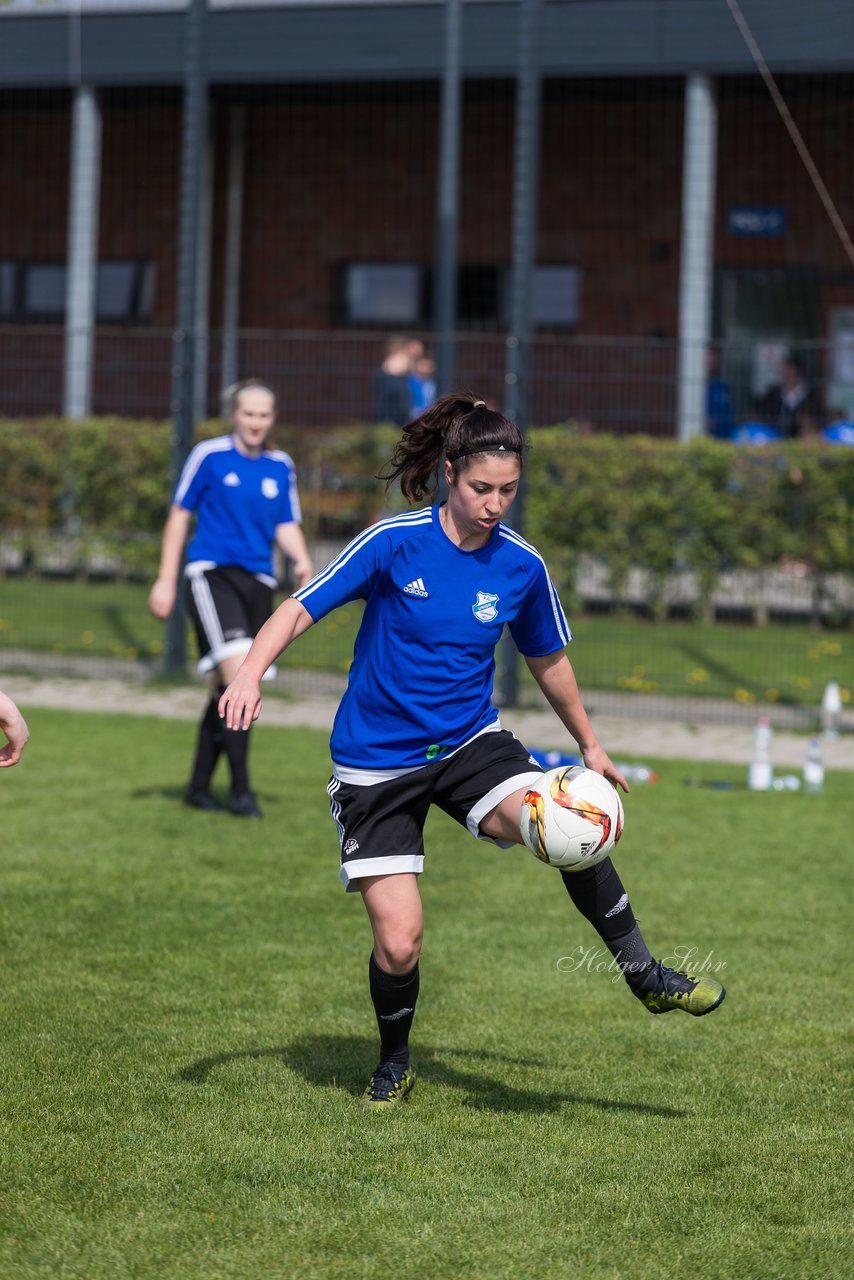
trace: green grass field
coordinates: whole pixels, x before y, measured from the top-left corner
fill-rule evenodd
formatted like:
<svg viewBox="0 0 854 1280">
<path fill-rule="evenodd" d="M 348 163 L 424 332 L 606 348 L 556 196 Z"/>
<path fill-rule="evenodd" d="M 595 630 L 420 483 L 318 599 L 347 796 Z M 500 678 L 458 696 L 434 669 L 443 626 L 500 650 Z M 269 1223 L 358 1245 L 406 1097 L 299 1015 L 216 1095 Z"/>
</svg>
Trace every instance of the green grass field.
<svg viewBox="0 0 854 1280">
<path fill-rule="evenodd" d="M 831 1279 L 849 1273 L 851 1169 L 846 1153 L 847 922 L 854 795 L 850 776 L 830 774 L 822 796 L 686 789 L 685 773 L 742 778 L 743 768 L 659 763 L 661 782 L 632 791 L 618 863 L 652 947 L 665 956 L 689 950 L 722 970 L 729 998 L 710 1018 L 652 1017 L 598 964 L 595 935 L 570 905 L 557 875 L 522 850 L 502 851 L 473 842 L 440 813 L 430 820 L 423 891 L 428 919 L 413 1053 L 420 1079 L 409 1105 L 391 1116 L 365 1115 L 356 1102 L 375 1060 L 375 1030 L 367 993 L 368 932 L 360 901 L 337 884 L 337 844 L 323 793 L 329 765 L 324 735 L 259 726 L 253 748 L 263 823 L 185 810 L 180 804 L 193 726 L 139 718 L 32 711 L 32 741 L 22 765 L 0 774 L 3 821 L 2 1185 L 0 1189 L 0 1274 L 5 1278 L 211 1280 L 536 1278 L 540 1280 Z"/>
<path fill-rule="evenodd" d="M 846 701 L 854 697 L 854 642 L 850 631 L 817 633 L 805 625 L 738 626 L 729 624 L 707 625 L 676 621 L 653 623 L 630 617 L 594 616 L 571 619 L 575 640 L 571 655 L 583 688 L 672 695 L 704 695 L 747 703 L 755 700 L 817 707 L 826 682 L 832 678 L 840 682 Z M 156 666 L 162 652 L 163 628 L 146 610 L 147 587 L 130 583 L 84 583 L 12 578 L 3 582 L 0 604 L 0 649 L 13 648 L 66 655 L 149 660 Z M 354 604 L 326 618 L 287 658 L 289 666 L 345 673 L 348 667 L 361 609 Z"/>
</svg>

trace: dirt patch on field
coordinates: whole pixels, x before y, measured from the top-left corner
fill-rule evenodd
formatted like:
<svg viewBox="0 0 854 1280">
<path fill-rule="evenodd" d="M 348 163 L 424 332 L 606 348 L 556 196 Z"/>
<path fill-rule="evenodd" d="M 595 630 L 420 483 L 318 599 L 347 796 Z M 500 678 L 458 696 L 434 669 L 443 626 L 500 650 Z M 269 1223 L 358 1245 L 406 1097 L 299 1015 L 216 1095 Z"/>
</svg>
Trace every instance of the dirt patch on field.
<svg viewBox="0 0 854 1280">
<path fill-rule="evenodd" d="M 2 685 L 24 710 L 39 707 L 150 716 L 191 721 L 197 720 L 205 700 L 204 686 L 154 687 L 115 679 L 93 680 L 45 677 L 39 678 L 8 675 Z M 597 734 L 613 758 L 694 760 L 747 764 L 752 753 L 753 730 L 751 725 L 702 724 L 671 720 L 653 720 L 593 714 Z M 265 701 L 261 720 L 266 724 L 330 730 L 338 699 L 325 693 L 310 697 L 269 696 Z M 501 714 L 502 723 L 533 749 L 573 751 L 574 747 L 554 714 L 547 710 L 535 711 L 505 709 Z M 775 732 L 773 756 L 777 769 L 798 770 L 803 762 L 806 743 L 805 735 L 779 731 Z M 826 768 L 854 771 L 854 735 L 846 734 L 834 741 L 823 743 Z"/>
</svg>

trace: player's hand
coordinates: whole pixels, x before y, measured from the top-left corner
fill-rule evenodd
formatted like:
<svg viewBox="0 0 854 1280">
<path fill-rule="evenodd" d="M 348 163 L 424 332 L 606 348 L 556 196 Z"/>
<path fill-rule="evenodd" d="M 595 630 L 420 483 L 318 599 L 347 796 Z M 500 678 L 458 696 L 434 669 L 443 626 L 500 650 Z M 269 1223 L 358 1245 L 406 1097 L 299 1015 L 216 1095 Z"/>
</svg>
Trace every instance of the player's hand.
<svg viewBox="0 0 854 1280">
<path fill-rule="evenodd" d="M 219 715 L 225 722 L 227 728 L 231 730 L 243 729 L 248 730 L 252 723 L 259 718 L 262 706 L 262 700 L 259 683 L 239 670 L 234 679 L 225 690 L 218 704 Z"/>
<path fill-rule="evenodd" d="M 301 558 L 293 560 L 293 574 L 297 581 L 300 588 L 306 585 L 311 579 L 313 575 L 313 566 L 311 560 L 306 558 Z"/>
<path fill-rule="evenodd" d="M 610 758 L 599 744 L 583 752 L 582 757 L 586 766 L 607 778 L 615 787 L 619 786 L 627 795 L 631 791 L 626 779 L 613 763 Z"/>
<path fill-rule="evenodd" d="M 168 620 L 174 608 L 177 592 L 175 583 L 159 577 L 154 584 L 149 595 L 148 606 L 152 615 L 162 621 Z"/>
<path fill-rule="evenodd" d="M 16 721 L 12 723 L 4 724 L 3 729 L 7 740 L 5 745 L 0 750 L 0 767 L 9 767 L 15 765 L 20 759 L 29 737 L 29 729 L 22 715 L 18 714 Z"/>
</svg>

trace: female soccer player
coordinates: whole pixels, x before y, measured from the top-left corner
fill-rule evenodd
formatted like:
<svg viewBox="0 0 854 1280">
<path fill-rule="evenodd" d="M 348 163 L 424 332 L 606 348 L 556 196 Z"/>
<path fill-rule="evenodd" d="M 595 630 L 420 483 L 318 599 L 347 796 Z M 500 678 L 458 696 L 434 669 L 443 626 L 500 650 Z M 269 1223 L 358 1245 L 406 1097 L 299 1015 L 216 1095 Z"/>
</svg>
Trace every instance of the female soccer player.
<svg viewBox="0 0 854 1280">
<path fill-rule="evenodd" d="M 212 695 L 202 717 L 186 804 L 203 810 L 218 811 L 221 807 L 209 792 L 209 784 L 221 752 L 225 752 L 231 772 L 230 812 L 239 817 L 261 817 L 261 809 L 249 784 L 247 736 L 224 729 L 217 712 L 218 699 L 240 665 L 261 625 L 271 616 L 275 583 L 272 554 L 274 544 L 291 559 L 295 576 L 301 585 L 310 580 L 312 568 L 300 524 L 301 517 L 294 465 L 288 454 L 263 447 L 275 418 L 275 396 L 267 386 L 252 380 L 238 384 L 230 393 L 231 434 L 200 443 L 190 452 L 179 479 L 164 530 L 159 573 L 148 600 L 152 614 L 164 621 L 175 607 L 181 560 L 194 512 L 197 520 L 185 571 L 189 589 L 188 608 L 195 625 L 200 652 L 199 671 L 213 673 Z"/>
<path fill-rule="evenodd" d="M 419 958 L 423 923 L 418 881 L 424 862 L 423 828 L 430 804 L 437 804 L 476 837 L 506 846 L 520 842 L 520 811 L 525 790 L 543 774 L 524 746 L 501 726 L 491 699 L 495 649 L 505 624 L 551 706 L 578 744 L 585 764 L 628 791 L 627 783 L 599 743 L 585 711 L 565 648 L 571 636 L 557 593 L 538 552 L 502 521 L 516 494 L 523 463 L 523 440 L 515 424 L 469 395 L 444 396 L 404 429 L 386 476 L 413 502 L 429 492 L 441 464 L 448 489 L 447 502 L 385 519 L 364 531 L 327 567 L 280 607 L 259 633 L 219 706 L 230 732 L 249 727 L 261 710 L 260 678 L 270 662 L 327 612 L 357 597 L 366 601 L 347 688 L 336 717 L 330 742 L 334 771 L 328 789 L 341 847 L 341 879 L 347 889 L 361 892 L 374 934 L 368 977 L 380 1033 L 380 1060 L 362 1099 L 369 1108 L 384 1109 L 402 1102 L 414 1084 L 408 1043 L 419 987 Z M 694 1015 L 706 1014 L 723 1000 L 724 989 L 706 975 L 696 980 L 656 962 L 646 946 L 619 877 L 610 859 L 589 869 L 562 875 L 569 896 L 611 950 L 631 989 L 654 1014 L 681 1008 Z"/>
</svg>

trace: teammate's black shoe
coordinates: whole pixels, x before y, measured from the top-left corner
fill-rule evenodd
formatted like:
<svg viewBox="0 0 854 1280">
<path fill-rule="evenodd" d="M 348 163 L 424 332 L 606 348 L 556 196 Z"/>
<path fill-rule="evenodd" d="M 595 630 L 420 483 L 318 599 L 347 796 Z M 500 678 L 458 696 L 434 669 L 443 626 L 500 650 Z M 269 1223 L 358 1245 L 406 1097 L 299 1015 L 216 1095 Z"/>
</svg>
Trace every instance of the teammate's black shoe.
<svg viewBox="0 0 854 1280">
<path fill-rule="evenodd" d="M 259 818 L 263 817 L 261 808 L 254 794 L 250 790 L 242 793 L 232 793 L 229 803 L 229 809 L 232 815 L 247 818 Z"/>
<path fill-rule="evenodd" d="M 212 797 L 208 791 L 190 787 L 185 794 L 184 799 L 184 804 L 197 809 L 210 812 L 223 812 L 222 806 Z"/>
</svg>

